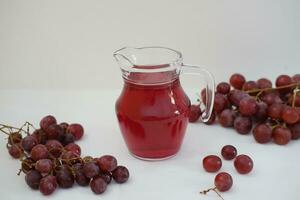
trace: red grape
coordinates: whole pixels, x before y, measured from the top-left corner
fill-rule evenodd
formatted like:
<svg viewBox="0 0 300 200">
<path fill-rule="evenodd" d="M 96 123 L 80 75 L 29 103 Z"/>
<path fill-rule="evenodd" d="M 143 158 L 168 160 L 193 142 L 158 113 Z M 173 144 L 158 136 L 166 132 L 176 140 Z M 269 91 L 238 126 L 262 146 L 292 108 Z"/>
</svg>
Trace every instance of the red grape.
<svg viewBox="0 0 300 200">
<path fill-rule="evenodd" d="M 92 191 L 96 194 L 101 194 L 101 193 L 105 192 L 106 188 L 107 188 L 107 184 L 105 180 L 103 178 L 99 177 L 96 177 L 91 181 L 90 186 Z"/>
<path fill-rule="evenodd" d="M 281 76 L 277 77 L 275 85 L 276 85 L 276 87 L 286 86 L 292 84 L 293 82 L 292 78 L 290 76 L 286 75 L 279 75 Z M 279 92 L 282 93 L 286 93 L 291 91 L 291 88 L 283 88 L 285 89 L 280 89 Z"/>
<path fill-rule="evenodd" d="M 19 144 L 15 144 L 11 145 L 9 148 L 8 146 L 8 151 L 10 155 L 14 158 L 18 159 L 19 158 L 23 155 L 23 151 L 20 146 Z"/>
<path fill-rule="evenodd" d="M 31 135 L 27 135 L 29 136 L 24 137 L 21 142 L 22 147 L 25 151 L 30 152 L 32 148 L 38 144 L 38 143 L 37 139 L 33 136 Z"/>
<path fill-rule="evenodd" d="M 290 142 L 292 135 L 291 131 L 287 128 L 281 127 L 276 127 L 273 131 L 272 136 L 275 143 L 279 145 L 285 145 Z"/>
<path fill-rule="evenodd" d="M 255 120 L 259 122 L 263 122 L 264 121 L 268 118 L 267 109 L 268 111 L 268 106 L 265 102 L 261 101 L 262 102 L 257 102 L 257 111 L 255 115 Z"/>
<path fill-rule="evenodd" d="M 53 124 L 56 124 L 57 122 L 54 116 L 49 115 L 47 116 L 46 116 L 43 118 L 42 119 L 40 122 L 40 125 L 41 129 L 45 130 L 43 131 L 47 130 L 48 127 Z"/>
<path fill-rule="evenodd" d="M 189 122 L 196 122 L 199 118 L 201 114 L 201 112 L 200 105 L 191 105 L 189 112 Z"/>
<path fill-rule="evenodd" d="M 295 140 L 300 138 L 300 122 L 296 123 L 298 124 L 289 125 L 288 128 L 290 129 L 291 133 L 292 134 L 291 139 Z"/>
<path fill-rule="evenodd" d="M 242 154 L 236 157 L 234 161 L 234 165 L 237 171 L 241 174 L 246 174 L 250 172 L 251 171 L 252 171 L 253 167 L 253 163 L 252 159 L 249 156 Z"/>
<path fill-rule="evenodd" d="M 231 76 L 229 81 L 232 86 L 236 89 L 237 89 L 241 90 L 243 86 L 246 81 L 245 77 L 242 75 L 237 73 L 235 74 L 234 74 Z"/>
<path fill-rule="evenodd" d="M 48 140 L 45 145 L 46 146 L 48 150 L 51 155 L 57 158 L 61 155 L 63 148 L 62 144 L 57 140 Z"/>
<path fill-rule="evenodd" d="M 237 150 L 234 146 L 230 145 L 226 145 L 222 148 L 221 153 L 221 154 L 225 160 L 231 160 L 235 158 L 237 154 Z"/>
<path fill-rule="evenodd" d="M 69 166 L 62 166 L 61 169 L 59 169 L 56 173 L 56 178 L 58 185 L 62 188 L 69 188 L 73 186 L 74 182 L 74 177 L 72 173 L 68 167 Z"/>
<path fill-rule="evenodd" d="M 251 131 L 252 127 L 252 122 L 251 118 L 242 116 L 239 116 L 235 118 L 234 123 L 234 127 L 238 133 L 243 134 L 247 134 Z"/>
<path fill-rule="evenodd" d="M 55 176 L 51 175 L 47 175 L 49 176 L 44 177 L 40 180 L 39 189 L 41 193 L 45 195 L 49 195 L 53 193 L 57 187 L 57 184 Z"/>
<path fill-rule="evenodd" d="M 248 81 L 244 83 L 243 88 L 244 91 L 249 91 L 258 89 L 258 84 L 254 81 Z"/>
<path fill-rule="evenodd" d="M 25 180 L 28 186 L 33 189 L 38 189 L 39 187 L 40 181 L 42 178 L 41 174 L 38 171 L 34 170 L 30 170 L 30 171 L 26 173 Z"/>
<path fill-rule="evenodd" d="M 300 116 L 298 114 L 297 110 L 295 108 L 289 107 L 284 107 L 282 110 L 281 116 L 284 121 L 289 124 L 293 124 L 297 122 L 299 120 Z"/>
<path fill-rule="evenodd" d="M 216 187 L 220 192 L 224 192 L 229 190 L 232 186 L 233 185 L 233 181 L 231 175 L 225 172 L 220 172 L 222 173 L 218 173 L 215 178 L 214 183 Z"/>
<path fill-rule="evenodd" d="M 250 96 L 246 93 L 242 91 L 238 90 L 233 90 L 229 92 L 228 97 L 229 102 L 233 105 L 238 107 L 240 103 L 241 100 L 247 97 L 248 97 Z"/>
<path fill-rule="evenodd" d="M 263 93 L 262 97 L 261 95 L 261 100 L 269 105 L 271 105 L 275 103 L 283 103 L 282 99 L 280 98 L 278 93 L 276 92 L 266 92 L 268 93 Z"/>
<path fill-rule="evenodd" d="M 223 94 L 217 93 L 215 94 L 214 105 L 214 110 L 216 113 L 220 113 L 221 112 L 226 108 L 227 104 L 227 100 Z"/>
<path fill-rule="evenodd" d="M 236 115 L 235 111 L 234 111 L 231 109 L 227 109 L 223 110 L 219 116 L 218 120 L 220 124 L 224 127 L 233 127 L 233 123 Z"/>
<path fill-rule="evenodd" d="M 108 185 L 111 181 L 112 179 L 112 175 L 109 171 L 108 173 L 100 173 L 98 176 L 102 178 L 104 181 L 105 179 L 105 181 Z"/>
<path fill-rule="evenodd" d="M 122 183 L 126 182 L 129 178 L 129 172 L 127 168 L 123 166 L 119 166 L 112 172 L 112 176 L 114 180 L 118 183 Z"/>
<path fill-rule="evenodd" d="M 272 104 L 272 105 L 268 107 L 268 116 L 273 119 L 281 119 L 281 116 L 283 108 L 283 104 L 277 103 L 276 103 Z"/>
<path fill-rule="evenodd" d="M 60 142 L 65 146 L 68 144 L 72 143 L 76 140 L 75 139 L 74 135 L 70 133 L 67 133 L 62 136 L 64 137 L 62 137 Z"/>
<path fill-rule="evenodd" d="M 258 107 L 256 101 L 254 98 L 244 98 L 240 101 L 239 108 L 240 113 L 244 116 L 252 116 L 257 113 Z"/>
<path fill-rule="evenodd" d="M 88 178 L 92 178 L 99 174 L 100 172 L 100 170 L 98 166 L 93 162 L 87 162 L 89 163 L 85 163 L 83 167 L 83 171 L 86 177 Z"/>
<path fill-rule="evenodd" d="M 67 133 L 71 133 L 74 137 L 76 141 L 77 140 L 81 139 L 84 133 L 84 129 L 83 129 L 82 125 L 81 125 L 77 123 L 73 123 L 75 124 L 70 124 L 67 129 Z"/>
<path fill-rule="evenodd" d="M 45 145 L 39 144 L 35 146 L 34 146 L 31 151 L 30 154 L 31 154 L 31 158 L 36 161 L 41 160 L 39 159 L 44 159 L 48 158 L 49 153 Z"/>
<path fill-rule="evenodd" d="M 42 129 L 38 129 L 36 130 L 32 133 L 33 138 L 34 137 L 35 137 L 39 145 L 40 144 L 45 144 L 47 140 L 46 134 Z"/>
<path fill-rule="evenodd" d="M 53 164 L 51 160 L 49 159 L 41 159 L 37 161 L 35 166 L 36 170 L 43 174 L 47 174 L 50 173 L 53 168 Z"/>
<path fill-rule="evenodd" d="M 69 125 L 69 124 L 65 122 L 60 123 L 59 125 L 64 131 L 65 133 L 67 129 Z"/>
<path fill-rule="evenodd" d="M 216 91 L 219 93 L 224 94 L 228 94 L 230 91 L 230 85 L 229 84 L 225 82 L 222 82 L 218 84 L 216 88 Z"/>
<path fill-rule="evenodd" d="M 208 172 L 216 172 L 220 169 L 222 165 L 222 161 L 221 160 L 218 156 L 214 155 L 211 155 L 207 156 L 203 159 L 202 164 L 203 164 L 203 168 Z"/>
<path fill-rule="evenodd" d="M 289 105 L 292 105 L 293 104 L 293 100 L 294 102 L 294 106 L 299 107 L 300 107 L 300 92 L 296 92 L 298 93 L 296 95 L 294 100 L 294 97 L 295 96 L 291 95 L 290 96 L 288 100 Z"/>
<path fill-rule="evenodd" d="M 266 124 L 258 124 L 253 130 L 253 135 L 255 140 L 259 143 L 261 143 L 261 144 L 270 142 L 272 138 L 272 131 L 271 127 Z"/>
<path fill-rule="evenodd" d="M 81 150 L 80 146 L 75 143 L 69 143 L 69 144 L 64 147 L 64 148 L 66 151 L 70 151 L 78 155 L 79 157 L 81 154 Z"/>
<path fill-rule="evenodd" d="M 116 170 L 117 165 L 117 161 L 116 158 L 110 155 L 103 155 L 105 156 L 101 156 L 98 160 L 97 158 L 96 162 L 102 172 L 112 172 L 115 168 Z"/>
<path fill-rule="evenodd" d="M 300 82 L 300 74 L 295 74 L 292 78 L 293 81 L 296 82 Z"/>
<path fill-rule="evenodd" d="M 59 135 L 64 134 L 64 131 L 62 127 L 56 124 L 51 124 L 53 125 L 48 126 L 46 130 L 45 129 L 46 136 L 48 140 L 51 139 L 58 139 Z"/>
<path fill-rule="evenodd" d="M 272 83 L 269 79 L 263 78 L 262 78 L 258 80 L 257 83 L 257 84 L 260 89 L 271 88 L 272 88 Z"/>
<path fill-rule="evenodd" d="M 206 125 L 210 125 L 214 123 L 216 119 L 216 114 L 215 113 L 211 113 L 210 119 L 206 122 L 205 123 Z"/>
</svg>

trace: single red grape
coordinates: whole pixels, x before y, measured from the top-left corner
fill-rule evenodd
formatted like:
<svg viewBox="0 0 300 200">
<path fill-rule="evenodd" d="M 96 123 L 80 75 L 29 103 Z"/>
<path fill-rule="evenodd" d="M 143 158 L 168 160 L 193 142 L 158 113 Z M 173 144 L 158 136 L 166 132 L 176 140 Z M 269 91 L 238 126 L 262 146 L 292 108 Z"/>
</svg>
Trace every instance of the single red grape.
<svg viewBox="0 0 300 200">
<path fill-rule="evenodd" d="M 234 111 L 231 109 L 227 109 L 223 110 L 219 116 L 218 120 L 220 124 L 224 127 L 233 127 L 233 123 L 236 115 L 235 111 Z"/>
<path fill-rule="evenodd" d="M 259 88 L 257 83 L 254 81 L 248 81 L 244 83 L 243 87 L 243 91 L 248 91 L 255 90 Z"/>
<path fill-rule="evenodd" d="M 115 157 L 111 155 L 103 155 L 105 156 L 101 156 L 98 160 L 97 158 L 96 162 L 102 172 L 112 172 L 115 168 L 116 170 L 117 165 L 117 161 Z"/>
<path fill-rule="evenodd" d="M 255 120 L 259 122 L 263 122 L 268 118 L 267 109 L 268 111 L 268 106 L 265 102 L 261 101 L 259 102 L 257 102 L 257 111 L 255 115 L 253 116 L 255 116 Z"/>
<path fill-rule="evenodd" d="M 47 130 L 48 127 L 53 124 L 56 124 L 57 122 L 54 116 L 49 115 L 47 116 L 46 116 L 43 118 L 42 119 L 40 122 L 40 125 L 41 129 L 45 130 L 43 131 Z"/>
<path fill-rule="evenodd" d="M 21 142 L 22 147 L 25 151 L 30 152 L 32 148 L 38 144 L 38 142 L 36 138 L 37 137 L 31 136 L 33 135 L 29 135 L 25 137 L 24 137 Z"/>
<path fill-rule="evenodd" d="M 253 134 L 254 138 L 257 142 L 262 144 L 270 142 L 272 138 L 272 131 L 271 127 L 266 124 L 258 124 L 253 130 Z"/>
<path fill-rule="evenodd" d="M 36 129 L 32 134 L 33 138 L 34 136 L 38 142 L 38 144 L 45 144 L 47 140 L 46 133 L 41 129 Z"/>
<path fill-rule="evenodd" d="M 208 172 L 216 172 L 220 169 L 222 165 L 222 161 L 221 160 L 218 156 L 214 155 L 211 155 L 207 156 L 203 159 L 202 164 L 203 164 L 203 168 Z"/>
<path fill-rule="evenodd" d="M 288 128 L 280 127 L 276 127 L 273 131 L 272 136 L 275 143 L 279 145 L 285 145 L 290 142 L 291 138 L 292 138 L 292 134 L 290 130 Z"/>
<path fill-rule="evenodd" d="M 31 151 L 30 154 L 31 154 L 31 158 L 36 161 L 41 160 L 39 159 L 44 159 L 48 158 L 49 154 L 48 150 L 45 145 L 39 144 L 35 146 L 34 146 Z"/>
<path fill-rule="evenodd" d="M 214 110 L 216 113 L 220 113 L 221 112 L 226 108 L 227 104 L 227 100 L 223 94 L 217 93 L 215 94 L 214 103 Z"/>
<path fill-rule="evenodd" d="M 96 194 L 100 194 L 104 192 L 105 192 L 106 188 L 107 188 L 107 184 L 105 180 L 103 178 L 99 177 L 96 177 L 91 181 L 90 186 L 91 190 Z"/>
<path fill-rule="evenodd" d="M 74 182 L 74 177 L 72 173 L 68 167 L 69 166 L 64 166 L 56 172 L 56 178 L 58 185 L 62 188 L 69 188 L 73 186 Z"/>
<path fill-rule="evenodd" d="M 292 78 L 290 76 L 286 75 L 281 75 L 277 77 L 275 85 L 276 85 L 276 87 L 286 86 L 292 84 L 293 82 Z M 283 88 L 285 89 L 280 89 L 279 92 L 282 93 L 287 93 L 291 91 L 291 88 Z"/>
<path fill-rule="evenodd" d="M 75 139 L 74 135 L 70 133 L 67 133 L 63 135 L 60 141 L 65 147 L 66 145 L 74 142 L 75 140 Z"/>
<path fill-rule="evenodd" d="M 225 160 L 231 160 L 235 158 L 237 154 L 237 150 L 234 146 L 230 145 L 226 145 L 222 148 L 221 153 L 221 154 Z"/>
<path fill-rule="evenodd" d="M 298 114 L 297 110 L 295 108 L 289 107 L 287 106 L 282 109 L 281 117 L 285 122 L 289 124 L 293 124 L 297 122 L 298 122 L 298 121 L 300 117 Z"/>
<path fill-rule="evenodd" d="M 220 172 L 222 173 L 218 173 L 215 177 L 214 183 L 216 187 L 220 192 L 224 192 L 229 190 L 232 186 L 233 185 L 233 181 L 231 175 L 225 172 Z"/>
<path fill-rule="evenodd" d="M 229 84 L 225 82 L 222 82 L 218 84 L 216 88 L 217 93 L 226 94 L 228 94 L 230 91 L 230 85 Z"/>
<path fill-rule="evenodd" d="M 273 119 L 281 119 L 282 111 L 284 106 L 282 106 L 284 105 L 279 103 L 275 103 L 273 104 L 268 107 L 268 116 Z"/>
<path fill-rule="evenodd" d="M 214 123 L 216 119 L 216 114 L 215 113 L 211 113 L 211 115 L 208 121 L 203 123 L 207 124 L 205 125 L 210 125 Z"/>
<path fill-rule="evenodd" d="M 53 162 L 49 159 L 41 159 L 37 161 L 35 166 L 36 170 L 43 174 L 47 174 L 51 172 L 53 168 Z"/>
<path fill-rule="evenodd" d="M 191 105 L 189 112 L 189 122 L 194 122 L 198 121 L 199 117 L 200 117 L 201 113 L 200 105 Z"/>
<path fill-rule="evenodd" d="M 69 124 L 65 122 L 60 123 L 59 125 L 64 131 L 65 133 L 67 129 L 69 125 Z"/>
<path fill-rule="evenodd" d="M 98 176 L 102 178 L 102 179 L 106 181 L 107 185 L 108 184 L 111 182 L 112 178 L 112 174 L 109 172 L 107 173 L 100 173 Z"/>
<path fill-rule="evenodd" d="M 40 180 L 39 189 L 41 193 L 45 195 L 49 195 L 53 193 L 57 187 L 57 184 L 55 176 L 51 175 L 47 175 L 49 176 L 44 177 Z"/>
<path fill-rule="evenodd" d="M 94 177 L 100 173 L 100 169 L 99 169 L 98 165 L 97 165 L 93 162 L 87 162 L 89 163 L 85 163 L 83 167 L 83 171 L 86 177 L 88 178 L 92 178 Z"/>
<path fill-rule="evenodd" d="M 258 80 L 257 83 L 257 84 L 260 89 L 271 88 L 272 88 L 272 83 L 269 79 L 263 78 L 262 78 Z"/>
<path fill-rule="evenodd" d="M 39 187 L 40 181 L 42 178 L 41 174 L 37 171 L 35 170 L 31 170 L 27 172 L 25 176 L 25 180 L 28 186 L 33 189 L 38 189 Z"/>
<path fill-rule="evenodd" d="M 129 172 L 127 168 L 123 166 L 119 166 L 112 172 L 112 176 L 114 180 L 118 183 L 122 183 L 126 182 L 129 178 Z"/>
<path fill-rule="evenodd" d="M 244 98 L 240 101 L 239 108 L 240 113 L 244 116 L 251 116 L 255 115 L 258 110 L 258 108 L 256 100 L 253 98 Z"/>
<path fill-rule="evenodd" d="M 249 156 L 242 154 L 236 157 L 234 161 L 234 165 L 237 171 L 241 174 L 246 174 L 250 172 L 251 171 L 252 171 L 253 167 L 253 163 L 252 159 Z"/>
<path fill-rule="evenodd" d="M 292 78 L 293 81 L 296 82 L 300 82 L 300 74 L 295 74 Z"/>
<path fill-rule="evenodd" d="M 62 127 L 56 124 L 51 124 L 53 125 L 48 126 L 46 130 L 45 129 L 46 136 L 48 140 L 53 139 L 58 139 L 59 135 L 64 134 L 64 131 Z"/>
<path fill-rule="evenodd" d="M 288 128 L 290 129 L 291 133 L 292 134 L 291 139 L 295 140 L 300 138 L 300 122 L 297 123 L 292 125 L 289 125 Z"/>
<path fill-rule="evenodd" d="M 18 159 L 19 158 L 23 155 L 23 151 L 20 146 L 19 144 L 14 144 L 10 146 L 9 145 L 8 150 L 9 154 L 14 158 Z"/>
<path fill-rule="evenodd" d="M 251 131 L 252 127 L 252 121 L 250 117 L 239 116 L 235 118 L 234 123 L 234 127 L 238 133 L 243 134 L 247 134 Z"/>
<path fill-rule="evenodd" d="M 74 124 L 70 124 L 67 129 L 67 133 L 71 133 L 74 137 L 76 141 L 77 140 L 81 139 L 84 133 L 84 130 L 81 124 L 75 123 Z"/>
<path fill-rule="evenodd" d="M 243 86 L 246 81 L 245 77 L 242 75 L 237 73 L 235 74 L 234 74 L 231 76 L 229 81 L 232 86 L 236 89 L 237 89 L 241 90 Z"/>
<path fill-rule="evenodd" d="M 79 157 L 81 154 L 81 150 L 80 146 L 75 143 L 69 143 L 69 144 L 64 147 L 64 148 L 66 151 L 70 151 L 78 155 Z"/>
<path fill-rule="evenodd" d="M 61 155 L 63 149 L 63 145 L 57 140 L 48 140 L 45 145 L 46 146 L 48 150 L 51 155 L 57 158 Z"/>
</svg>

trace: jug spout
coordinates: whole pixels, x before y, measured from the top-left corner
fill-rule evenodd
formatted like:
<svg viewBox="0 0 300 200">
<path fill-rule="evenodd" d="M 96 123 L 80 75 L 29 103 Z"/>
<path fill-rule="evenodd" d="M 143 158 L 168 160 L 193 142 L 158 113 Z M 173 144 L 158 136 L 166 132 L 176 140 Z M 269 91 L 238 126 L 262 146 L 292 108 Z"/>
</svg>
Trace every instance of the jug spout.
<svg viewBox="0 0 300 200">
<path fill-rule="evenodd" d="M 136 58 L 134 56 L 134 51 L 133 53 L 134 48 L 128 47 L 124 47 L 114 52 L 113 55 L 121 69 L 128 69 L 133 68 L 131 67 L 135 65 Z"/>
</svg>

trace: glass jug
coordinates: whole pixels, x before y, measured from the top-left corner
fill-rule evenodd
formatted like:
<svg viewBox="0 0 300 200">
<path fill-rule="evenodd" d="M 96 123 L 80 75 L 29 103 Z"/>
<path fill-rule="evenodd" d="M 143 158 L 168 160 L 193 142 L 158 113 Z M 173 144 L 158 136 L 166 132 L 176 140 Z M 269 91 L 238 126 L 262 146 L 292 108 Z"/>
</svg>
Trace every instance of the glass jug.
<svg viewBox="0 0 300 200">
<path fill-rule="evenodd" d="M 178 51 L 164 47 L 145 47 L 139 48 L 125 47 L 114 52 L 113 54 L 121 69 L 124 82 L 124 86 L 121 94 L 116 102 L 116 113 L 122 135 L 131 154 L 136 157 L 145 160 L 162 160 L 174 156 L 179 150 L 183 140 L 188 122 L 190 101 L 180 84 L 179 75 L 183 73 L 197 74 L 203 76 L 206 82 L 206 106 L 201 116 L 202 121 L 207 122 L 212 112 L 214 97 L 214 80 L 212 75 L 202 67 L 186 65 L 182 63 L 182 54 Z"/>
</svg>

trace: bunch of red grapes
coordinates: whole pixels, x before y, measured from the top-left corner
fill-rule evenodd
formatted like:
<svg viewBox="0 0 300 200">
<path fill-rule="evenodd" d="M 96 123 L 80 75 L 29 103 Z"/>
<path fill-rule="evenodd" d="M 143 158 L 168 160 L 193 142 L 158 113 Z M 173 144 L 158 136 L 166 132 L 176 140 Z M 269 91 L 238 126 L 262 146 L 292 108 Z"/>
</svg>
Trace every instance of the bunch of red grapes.
<svg viewBox="0 0 300 200">
<path fill-rule="evenodd" d="M 289 143 L 291 139 L 295 140 L 300 138 L 300 74 L 297 74 L 292 77 L 285 75 L 278 76 L 275 82 L 275 87 L 272 86 L 272 82 L 266 78 L 262 78 L 256 81 L 247 81 L 243 75 L 239 74 L 234 74 L 229 78 L 229 83 L 225 82 L 219 83 L 216 88 L 213 113 L 210 119 L 206 124 L 213 124 L 216 120 L 224 127 L 233 127 L 239 134 L 248 134 L 252 130 L 254 138 L 258 143 L 267 143 L 273 140 L 275 144 L 283 145 Z M 201 114 L 200 105 L 192 105 L 189 120 L 192 122 L 196 122 Z M 206 91 L 204 88 L 201 92 L 201 98 L 202 102 L 206 102 Z"/>
<path fill-rule="evenodd" d="M 123 166 L 118 166 L 116 158 L 110 155 L 105 155 L 98 158 L 94 158 L 89 156 L 81 157 L 81 147 L 74 142 L 81 139 L 84 134 L 84 130 L 82 125 L 76 123 L 72 124 L 65 123 L 65 122 L 58 124 L 54 116 L 48 115 L 43 118 L 40 122 L 40 129 L 35 129 L 30 123 L 26 122 L 21 128 L 17 128 L 5 125 L 0 125 L 0 130 L 8 135 L 8 141 L 7 146 L 9 154 L 14 158 L 20 159 L 21 163 L 21 167 L 20 171 L 25 173 L 25 180 L 28 186 L 33 189 L 39 189 L 42 194 L 49 195 L 53 193 L 57 187 L 64 188 L 69 188 L 73 186 L 75 182 L 81 186 L 90 186 L 91 190 L 96 194 L 100 194 L 104 192 L 113 178 L 116 183 L 123 183 L 127 181 L 129 177 L 129 172 L 127 168 Z M 34 129 L 33 133 L 30 133 L 30 128 Z"/>
<path fill-rule="evenodd" d="M 242 154 L 237 156 L 237 150 L 234 146 L 230 145 L 225 145 L 221 150 L 221 154 L 224 159 L 227 160 L 233 160 L 234 158 L 234 166 L 238 173 L 243 174 L 247 174 L 251 172 L 253 168 L 253 161 L 248 155 Z M 211 190 L 215 192 L 223 199 L 221 195 L 217 191 L 223 192 L 227 191 L 231 188 L 233 184 L 233 180 L 231 175 L 229 173 L 225 172 L 219 172 L 215 177 L 214 183 L 215 187 L 200 192 L 201 194 L 205 194 Z M 222 166 L 222 161 L 220 157 L 216 155 L 208 155 L 202 160 L 202 164 L 205 171 L 212 173 L 216 172 L 220 170 Z"/>
</svg>

